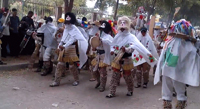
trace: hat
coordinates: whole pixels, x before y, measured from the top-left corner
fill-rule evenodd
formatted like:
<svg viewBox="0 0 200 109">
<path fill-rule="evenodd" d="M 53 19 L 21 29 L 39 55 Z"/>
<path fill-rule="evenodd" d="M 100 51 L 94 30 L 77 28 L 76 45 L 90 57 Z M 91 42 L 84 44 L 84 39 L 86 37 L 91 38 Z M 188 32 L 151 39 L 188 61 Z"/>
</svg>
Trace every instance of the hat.
<svg viewBox="0 0 200 109">
<path fill-rule="evenodd" d="M 95 25 L 99 27 L 101 26 L 101 25 L 99 21 L 94 21 L 94 22 L 90 24 Z"/>
<path fill-rule="evenodd" d="M 147 28 L 143 27 L 143 29 L 142 27 L 140 31 L 143 32 L 147 32 Z"/>
<path fill-rule="evenodd" d="M 65 14 L 65 21 L 67 21 L 71 23 L 72 24 L 76 24 L 77 20 L 76 22 L 76 17 L 74 13 L 68 12 Z"/>
<path fill-rule="evenodd" d="M 106 21 L 102 21 L 102 24 L 99 28 L 103 30 L 104 32 L 108 34 L 108 33 L 112 31 L 112 29 L 110 23 L 109 23 Z"/>
<path fill-rule="evenodd" d="M 63 18 L 59 18 L 58 21 L 60 23 L 64 23 L 65 20 Z"/>
</svg>

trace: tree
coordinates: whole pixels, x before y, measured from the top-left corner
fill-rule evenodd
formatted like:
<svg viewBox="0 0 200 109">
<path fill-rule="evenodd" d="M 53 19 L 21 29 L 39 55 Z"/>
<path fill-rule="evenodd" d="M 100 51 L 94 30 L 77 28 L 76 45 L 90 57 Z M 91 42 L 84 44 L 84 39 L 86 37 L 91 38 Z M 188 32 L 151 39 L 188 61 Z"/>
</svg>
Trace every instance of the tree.
<svg viewBox="0 0 200 109">
<path fill-rule="evenodd" d="M 3 0 L 3 7 L 9 7 L 9 5 L 8 4 L 9 0 Z"/>
<path fill-rule="evenodd" d="M 74 0 L 64 0 L 65 4 L 64 9 L 65 9 L 65 13 L 70 12 L 72 11 L 73 5 Z"/>
<path fill-rule="evenodd" d="M 113 19 L 116 20 L 117 12 L 118 10 L 119 0 L 117 0 L 116 7 Z"/>
</svg>

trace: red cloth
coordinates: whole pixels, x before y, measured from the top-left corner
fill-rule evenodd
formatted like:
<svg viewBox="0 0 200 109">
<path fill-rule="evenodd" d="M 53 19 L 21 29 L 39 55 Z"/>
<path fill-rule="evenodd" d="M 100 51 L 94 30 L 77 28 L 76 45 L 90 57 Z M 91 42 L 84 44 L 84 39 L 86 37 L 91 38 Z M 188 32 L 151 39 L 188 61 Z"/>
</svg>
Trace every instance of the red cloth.
<svg viewBox="0 0 200 109">
<path fill-rule="evenodd" d="M 140 15 L 139 18 L 140 19 L 142 20 L 143 19 L 143 15 Z"/>
</svg>

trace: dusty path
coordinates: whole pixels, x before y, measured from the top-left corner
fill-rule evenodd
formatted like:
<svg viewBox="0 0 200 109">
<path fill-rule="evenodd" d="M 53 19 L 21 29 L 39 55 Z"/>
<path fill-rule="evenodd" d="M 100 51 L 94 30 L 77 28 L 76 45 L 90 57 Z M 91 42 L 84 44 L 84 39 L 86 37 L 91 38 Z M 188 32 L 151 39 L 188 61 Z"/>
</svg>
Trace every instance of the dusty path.
<svg viewBox="0 0 200 109">
<path fill-rule="evenodd" d="M 117 89 L 117 97 L 110 99 L 106 99 L 105 96 L 109 93 L 108 89 L 108 85 L 105 92 L 100 93 L 97 89 L 94 89 L 96 82 L 89 82 L 89 73 L 83 70 L 80 75 L 80 80 L 81 82 L 79 86 L 75 87 L 71 86 L 72 80 L 73 80 L 71 74 L 62 80 L 60 87 L 50 88 L 49 85 L 52 81 L 52 75 L 45 77 L 41 77 L 40 75 L 29 70 L 18 70 L 20 71 L 4 72 L 0 72 L 0 109 L 162 109 L 162 100 L 160 100 L 161 96 L 161 83 L 153 87 L 152 79 L 152 75 L 150 78 L 150 82 L 147 89 L 135 89 L 134 94 L 132 97 L 125 96 L 126 92 L 127 92 L 125 83 L 123 79 L 121 79 L 121 85 Z M 200 88 L 193 88 L 188 88 L 188 93 L 189 97 L 187 109 L 200 109 Z M 13 90 L 13 87 L 19 87 L 19 90 Z M 59 105 L 56 107 L 52 106 L 53 102 L 54 103 Z M 109 83 L 111 75 L 109 73 L 109 78 L 107 84 Z M 174 102 L 175 105 L 175 99 Z"/>
</svg>

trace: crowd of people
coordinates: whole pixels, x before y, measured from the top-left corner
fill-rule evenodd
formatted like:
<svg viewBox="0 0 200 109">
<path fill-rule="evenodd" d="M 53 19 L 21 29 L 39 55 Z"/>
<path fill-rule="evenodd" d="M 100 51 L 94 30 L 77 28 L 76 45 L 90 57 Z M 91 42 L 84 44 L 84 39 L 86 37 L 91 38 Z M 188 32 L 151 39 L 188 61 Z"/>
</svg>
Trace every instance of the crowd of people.
<svg viewBox="0 0 200 109">
<path fill-rule="evenodd" d="M 127 86 L 127 91 L 126 96 L 132 96 L 134 87 L 137 88 L 147 88 L 149 81 L 149 72 L 151 68 L 154 68 L 154 84 L 156 84 L 162 80 L 162 89 L 163 109 L 172 109 L 172 97 L 175 92 L 177 99 L 176 109 L 185 109 L 186 106 L 187 96 L 186 86 L 199 86 L 199 73 L 200 69 L 199 64 L 199 55 L 197 51 L 199 43 L 195 38 L 195 32 L 190 22 L 182 19 L 173 24 L 168 28 L 154 27 L 154 37 L 150 36 L 142 17 L 143 8 L 141 8 L 138 14 L 136 25 L 135 26 L 127 16 L 119 17 L 118 22 L 104 19 L 92 22 L 87 22 L 87 18 L 77 19 L 74 13 L 69 12 L 65 14 L 65 19 L 60 18 L 56 27 L 53 23 L 53 19 L 50 17 L 45 18 L 43 24 L 39 27 L 37 31 L 32 34 L 32 38 L 35 42 L 35 48 L 30 60 L 30 68 L 33 67 L 33 64 L 39 55 L 39 65 L 36 72 L 41 72 L 41 76 L 45 76 L 51 74 L 55 65 L 55 73 L 53 74 L 54 80 L 49 86 L 52 87 L 60 86 L 62 77 L 65 76 L 65 71 L 68 70 L 72 73 L 74 79 L 73 86 L 78 86 L 80 83 L 79 76 L 80 70 L 84 68 L 91 72 L 91 81 L 95 81 L 97 82 L 94 88 L 97 88 L 101 92 L 105 91 L 107 82 L 107 68 L 111 66 L 112 75 L 110 83 L 109 93 L 105 98 L 113 98 L 116 94 L 116 89 L 119 84 L 122 77 L 124 78 Z M 31 17 L 33 14 L 30 10 L 28 16 L 24 17 L 20 23 L 18 16 L 16 18 L 16 9 L 12 9 L 13 15 L 10 19 L 10 23 L 9 27 L 11 31 L 9 33 L 14 36 L 18 36 L 18 28 L 20 24 L 29 24 L 24 26 L 30 26 L 34 27 Z M 8 34 L 4 34 L 4 39 L 2 39 L 3 43 L 9 37 Z M 134 82 L 135 77 L 137 82 L 135 86 Z M 17 51 L 11 51 L 15 54 Z M 13 45 L 8 45 L 12 48 Z M 22 26 L 21 28 L 28 28 Z"/>
<path fill-rule="evenodd" d="M 13 8 L 11 11 L 7 8 L 4 8 L 0 9 L 0 17 L 1 27 L 4 28 L 1 34 L 2 34 L 1 41 L 1 57 L 2 57 L 6 58 L 8 56 L 18 57 L 20 50 L 20 44 L 23 39 L 24 35 L 25 35 L 28 28 L 35 28 L 35 26 L 32 18 L 33 14 L 33 12 L 31 11 L 29 11 L 27 16 L 25 16 L 20 20 L 17 14 L 17 9 Z M 33 39 L 34 38 L 30 38 L 29 42 L 24 50 L 22 54 L 32 54 L 33 51 L 35 47 L 35 43 Z M 0 65 L 4 64 L 6 64 L 2 62 L 1 58 L 0 59 Z"/>
</svg>

